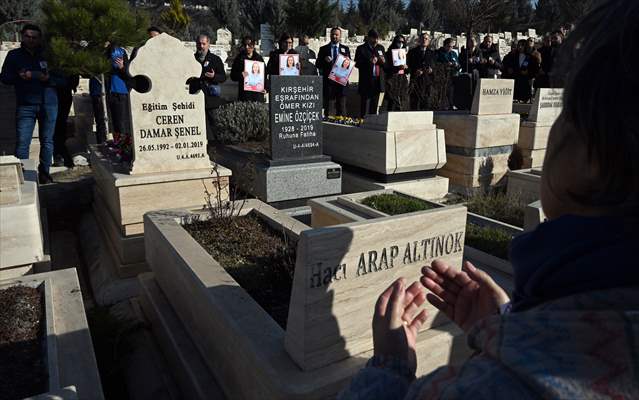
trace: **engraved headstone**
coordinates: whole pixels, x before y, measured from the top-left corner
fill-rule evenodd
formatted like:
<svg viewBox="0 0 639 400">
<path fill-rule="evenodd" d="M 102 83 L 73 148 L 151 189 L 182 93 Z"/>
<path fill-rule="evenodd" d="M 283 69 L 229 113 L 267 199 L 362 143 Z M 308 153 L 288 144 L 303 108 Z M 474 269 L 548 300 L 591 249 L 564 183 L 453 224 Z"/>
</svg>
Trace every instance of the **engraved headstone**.
<svg viewBox="0 0 639 400">
<path fill-rule="evenodd" d="M 177 39 L 164 33 L 148 40 L 139 50 L 136 57 L 129 65 L 129 71 L 132 76 L 145 76 L 149 81 L 150 90 L 144 94 L 134 90 L 130 93 L 131 127 L 133 142 L 133 158 L 131 174 L 175 171 L 208 168 L 211 164 L 206 149 L 207 142 L 203 92 L 190 94 L 186 83 L 189 78 L 196 78 L 200 76 L 201 66 L 195 59 L 192 52 Z"/>
<path fill-rule="evenodd" d="M 535 95 L 532 105 L 530 113 L 528 117 L 528 121 L 542 123 L 542 122 L 553 123 L 561 113 L 563 105 L 563 89 L 544 88 L 540 88 Z"/>
<path fill-rule="evenodd" d="M 218 45 L 227 45 L 231 44 L 232 40 L 232 34 L 230 30 L 223 28 L 221 28 L 216 31 L 217 36 L 216 43 Z"/>
<path fill-rule="evenodd" d="M 370 316 L 377 298 L 392 282 L 400 276 L 411 282 L 418 280 L 421 274 L 421 267 L 436 259 L 444 260 L 456 270 L 460 269 L 463 256 L 466 210 L 462 205 L 377 219 L 344 227 L 338 226 L 303 231 L 298 242 L 298 252 L 285 339 L 285 347 L 297 364 L 304 370 L 314 369 L 374 348 L 370 327 Z M 421 328 L 424 330 L 448 322 L 445 318 L 438 318 L 435 308 L 427 304 L 428 319 Z"/>
<path fill-rule="evenodd" d="M 271 160 L 301 160 L 314 157 L 319 157 L 323 156 L 321 115 L 322 105 L 322 82 L 321 77 L 311 76 L 300 76 L 296 77 L 282 76 L 273 76 L 271 80 L 270 103 L 270 130 L 271 134 L 270 147 Z"/>
<path fill-rule="evenodd" d="M 471 109 L 471 114 L 476 115 L 511 114 L 512 108 L 514 85 L 514 80 L 510 79 L 481 79 L 476 88 Z"/>
<path fill-rule="evenodd" d="M 268 55 L 274 48 L 274 37 L 273 33 L 269 24 L 260 24 L 260 36 L 261 40 L 260 45 L 260 50 L 263 55 Z"/>
</svg>

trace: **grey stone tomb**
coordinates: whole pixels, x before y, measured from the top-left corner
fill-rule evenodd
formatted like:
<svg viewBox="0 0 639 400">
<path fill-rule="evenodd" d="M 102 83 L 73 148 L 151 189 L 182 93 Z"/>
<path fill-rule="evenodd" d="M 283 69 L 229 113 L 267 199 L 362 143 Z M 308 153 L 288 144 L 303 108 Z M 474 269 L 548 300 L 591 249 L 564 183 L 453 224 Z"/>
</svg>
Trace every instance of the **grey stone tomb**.
<svg viewBox="0 0 639 400">
<path fill-rule="evenodd" d="M 268 203 L 290 201 L 341 193 L 341 166 L 332 162 L 330 157 L 323 154 L 322 112 L 322 84 L 321 77 L 313 76 L 272 76 L 271 80 L 270 103 L 270 131 L 269 150 L 267 155 L 259 155 L 237 146 L 220 146 L 217 152 L 218 160 L 232 169 L 239 185 L 244 190 Z M 254 172 L 253 177 L 247 174 Z"/>
</svg>

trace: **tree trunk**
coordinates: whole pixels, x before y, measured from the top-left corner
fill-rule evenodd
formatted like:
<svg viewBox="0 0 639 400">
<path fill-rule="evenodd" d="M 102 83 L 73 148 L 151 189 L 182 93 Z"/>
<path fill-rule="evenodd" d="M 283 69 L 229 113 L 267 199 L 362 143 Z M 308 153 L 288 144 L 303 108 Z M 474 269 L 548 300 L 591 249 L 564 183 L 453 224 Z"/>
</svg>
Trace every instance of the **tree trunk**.
<svg viewBox="0 0 639 400">
<path fill-rule="evenodd" d="M 101 91 L 100 96 L 104 111 L 103 116 L 105 126 L 107 131 L 105 136 L 108 138 L 109 132 L 110 132 L 109 127 L 109 123 L 108 110 L 106 98 L 106 91 L 104 74 L 100 74 L 99 80 L 100 80 L 101 87 Z"/>
</svg>

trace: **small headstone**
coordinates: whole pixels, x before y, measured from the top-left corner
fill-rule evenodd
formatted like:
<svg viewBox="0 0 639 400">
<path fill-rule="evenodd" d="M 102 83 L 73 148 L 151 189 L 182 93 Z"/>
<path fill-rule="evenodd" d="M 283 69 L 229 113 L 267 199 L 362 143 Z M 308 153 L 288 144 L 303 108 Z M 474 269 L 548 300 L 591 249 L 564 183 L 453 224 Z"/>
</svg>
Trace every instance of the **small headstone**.
<svg viewBox="0 0 639 400">
<path fill-rule="evenodd" d="M 272 160 L 303 160 L 303 159 L 323 156 L 322 117 L 322 78 L 317 76 L 300 76 L 296 77 L 280 76 L 272 76 L 271 81 L 271 87 L 269 104 L 270 108 L 270 155 Z"/>
<path fill-rule="evenodd" d="M 512 32 L 504 32 L 504 37 L 507 41 L 511 41 L 512 39 Z"/>
<path fill-rule="evenodd" d="M 532 105 L 530 113 L 528 117 L 528 121 L 542 123 L 547 123 L 552 124 L 561 113 L 563 105 L 563 89 L 544 88 L 540 88 L 535 95 Z"/>
<path fill-rule="evenodd" d="M 514 85 L 514 80 L 510 79 L 481 79 L 476 87 L 471 110 L 471 114 L 476 115 L 508 114 L 512 114 L 512 109 Z"/>
<path fill-rule="evenodd" d="M 260 24 L 260 36 L 261 40 L 260 45 L 260 50 L 263 55 L 268 55 L 274 48 L 274 36 L 272 32 L 271 28 L 269 24 Z"/>
<path fill-rule="evenodd" d="M 186 83 L 189 78 L 198 78 L 201 73 L 201 66 L 195 59 L 192 53 L 177 39 L 164 33 L 148 40 L 139 50 L 137 56 L 129 65 L 129 71 L 132 76 L 141 75 L 147 77 L 150 82 L 150 90 L 144 94 L 133 90 L 130 95 L 130 102 L 133 145 L 133 157 L 132 174 L 210 168 L 211 164 L 207 152 L 207 142 L 203 92 L 190 94 Z"/>
<path fill-rule="evenodd" d="M 232 41 L 232 32 L 225 28 L 221 28 L 216 31 L 217 35 L 216 44 L 219 45 L 230 45 Z"/>
<path fill-rule="evenodd" d="M 534 39 L 537 35 L 536 34 L 536 29 L 528 29 L 527 32 L 528 37 L 533 37 Z"/>
<path fill-rule="evenodd" d="M 0 156 L 0 205 L 6 205 L 19 203 L 21 200 L 21 185 L 24 181 L 21 162 L 14 156 Z"/>
</svg>

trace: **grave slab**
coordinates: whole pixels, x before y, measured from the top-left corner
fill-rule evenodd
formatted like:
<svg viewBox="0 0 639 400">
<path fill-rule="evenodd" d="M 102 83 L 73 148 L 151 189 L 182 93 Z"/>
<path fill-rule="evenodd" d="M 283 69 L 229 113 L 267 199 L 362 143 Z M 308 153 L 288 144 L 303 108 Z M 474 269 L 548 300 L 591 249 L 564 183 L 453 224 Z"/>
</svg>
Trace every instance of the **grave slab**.
<svg viewBox="0 0 639 400">
<path fill-rule="evenodd" d="M 25 162 L 25 172 L 23 176 L 21 162 L 13 156 L 3 157 L 3 163 L 0 167 L 5 178 L 2 182 L 3 187 L 2 192 L 7 194 L 5 204 L 0 205 L 0 279 L 8 278 L 34 272 L 34 264 L 42 263 L 48 261 L 44 246 L 44 240 L 38 192 L 37 174 L 29 168 L 34 164 Z"/>
<path fill-rule="evenodd" d="M 467 148 L 483 148 L 512 145 L 517 142 L 520 120 L 519 115 L 515 114 L 489 115 L 472 115 L 465 112 L 434 112 L 434 120 L 438 128 L 444 129 L 446 145 Z"/>
<path fill-rule="evenodd" d="M 429 178 L 421 178 L 390 182 L 385 182 L 344 170 L 342 180 L 342 192 L 346 194 L 386 189 L 390 189 L 408 193 L 421 198 L 428 199 L 439 199 L 444 197 L 449 191 L 449 179 L 443 176 L 436 176 Z"/>
<path fill-rule="evenodd" d="M 444 132 L 438 130 L 432 122 L 432 112 L 392 112 L 387 114 L 373 115 L 367 115 L 361 128 L 334 123 L 324 122 L 325 146 L 325 152 L 338 162 L 350 165 L 386 175 L 408 172 L 439 169 L 446 163 Z"/>
<path fill-rule="evenodd" d="M 528 204 L 540 200 L 541 170 L 537 169 L 524 169 L 522 170 L 509 171 L 507 175 L 507 193 L 508 195 L 520 197 L 523 203 Z"/>
<path fill-rule="evenodd" d="M 99 400 L 103 398 L 101 383 L 93 350 L 93 346 L 84 310 L 84 306 L 76 271 L 74 268 L 49 272 L 5 280 L 0 280 L 0 287 L 18 284 L 37 287 L 43 284 L 50 300 L 45 303 L 45 311 L 51 331 L 50 336 L 51 342 L 47 347 L 47 351 L 51 353 L 49 358 L 54 364 L 48 370 L 55 373 L 50 376 L 49 390 L 50 394 L 65 393 L 71 396 L 68 390 L 59 391 L 70 386 L 74 386 L 77 392 L 77 398 L 81 400 Z M 74 397 L 62 397 L 71 399 Z"/>
<path fill-rule="evenodd" d="M 269 316 L 244 291 L 180 226 L 180 221 L 202 218 L 202 214 L 187 211 L 153 212 L 145 216 L 145 237 L 147 245 L 147 257 L 158 286 L 209 368 L 229 398 L 248 399 L 260 398 L 309 399 L 332 397 L 343 388 L 371 354 L 370 322 L 372 306 L 381 286 L 385 287 L 399 274 L 413 278 L 409 270 L 418 271 L 425 260 L 420 260 L 409 267 L 399 260 L 395 270 L 374 272 L 364 283 L 349 266 L 341 282 L 334 282 L 313 291 L 306 286 L 312 282 L 312 267 L 315 263 L 308 264 L 308 256 L 317 249 L 326 248 L 320 244 L 329 238 L 333 243 L 323 255 L 329 266 L 334 264 L 330 259 L 342 253 L 329 250 L 353 244 L 352 260 L 346 255 L 345 263 L 356 268 L 360 251 L 359 238 L 385 234 L 375 224 L 401 224 L 409 235 L 415 234 L 414 223 L 424 227 L 422 218 L 431 220 L 431 227 L 446 220 L 446 231 L 463 233 L 465 222 L 465 208 L 457 206 L 441 211 L 408 214 L 399 218 L 382 218 L 367 222 L 342 225 L 342 229 L 328 228 L 313 230 L 263 203 L 249 201 L 242 211 L 257 211 L 269 221 L 287 229 L 287 234 L 299 236 L 295 285 L 286 332 Z M 429 323 L 438 327 L 424 330 L 418 337 L 419 375 L 430 371 L 442 362 L 457 363 L 468 352 L 451 325 L 444 320 Z M 335 303 L 336 323 L 346 334 L 338 347 L 350 349 L 346 354 L 342 351 L 319 351 L 316 356 L 312 350 L 315 345 L 326 346 L 341 335 L 334 337 L 332 328 L 323 330 L 327 335 L 323 345 L 313 335 L 327 322 L 324 317 L 330 315 L 322 304 L 329 299 Z M 371 298 L 361 302 L 361 296 L 353 297 L 346 278 L 353 280 Z M 343 228 L 344 232 L 352 228 L 353 238 L 345 243 L 340 236 Z M 461 250 L 455 253 L 452 241 L 449 257 L 459 257 L 457 264 L 461 263 Z M 143 279 L 143 291 L 153 298 L 153 293 Z M 306 352 L 310 357 L 290 357 L 292 347 L 298 356 Z M 403 232 L 394 238 L 403 242 Z M 306 368 L 300 368 L 299 363 L 306 363 Z M 307 349 L 299 347 L 304 342 Z M 310 302 L 314 297 L 318 302 Z"/>
</svg>

